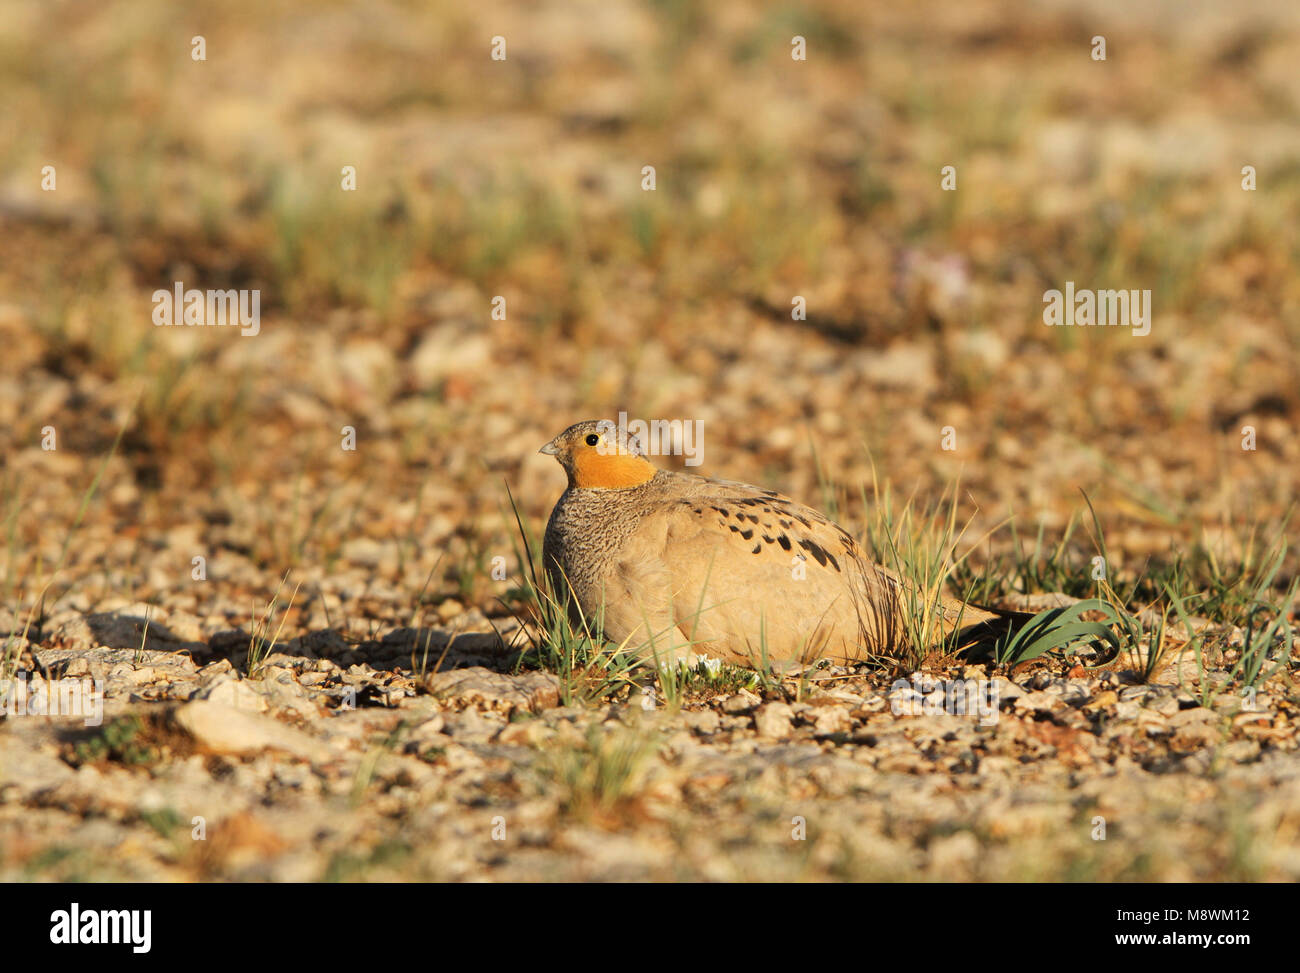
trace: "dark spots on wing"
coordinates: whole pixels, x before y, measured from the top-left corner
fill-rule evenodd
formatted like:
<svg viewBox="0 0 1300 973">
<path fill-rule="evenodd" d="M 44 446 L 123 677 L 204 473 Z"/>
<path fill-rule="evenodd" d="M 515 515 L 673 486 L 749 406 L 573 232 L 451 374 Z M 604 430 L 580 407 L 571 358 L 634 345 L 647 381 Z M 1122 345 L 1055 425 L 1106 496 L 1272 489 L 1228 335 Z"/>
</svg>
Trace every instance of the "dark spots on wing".
<svg viewBox="0 0 1300 973">
<path fill-rule="evenodd" d="M 789 529 L 793 526 L 793 522 L 789 520 L 784 518 L 779 519 L 780 526 L 784 529 Z"/>
<path fill-rule="evenodd" d="M 811 529 L 812 525 L 811 522 L 801 515 L 795 513 L 794 518 L 805 527 Z"/>
<path fill-rule="evenodd" d="M 754 531 L 751 529 L 746 529 L 740 532 L 740 536 L 746 541 L 753 538 Z"/>
<path fill-rule="evenodd" d="M 819 545 L 811 540 L 804 539 L 799 541 L 800 546 L 815 558 L 820 566 L 825 566 L 828 562 L 828 556 L 826 551 Z"/>
<path fill-rule="evenodd" d="M 723 507 L 713 506 L 712 509 L 723 516 L 724 518 L 730 515 L 729 509 Z"/>
<path fill-rule="evenodd" d="M 777 540 L 778 542 L 785 551 L 790 551 L 792 546 L 788 536 L 782 534 Z"/>
<path fill-rule="evenodd" d="M 750 514 L 743 514 L 742 516 L 749 520 L 756 525 L 760 523 L 759 519 L 756 515 Z"/>
<path fill-rule="evenodd" d="M 803 539 L 798 542 L 800 547 L 809 552 L 822 567 L 828 564 L 837 572 L 841 572 L 842 570 L 835 556 L 814 541 Z"/>
<path fill-rule="evenodd" d="M 693 507 L 693 512 L 698 515 L 702 515 L 703 511 L 701 507 Z"/>
<path fill-rule="evenodd" d="M 728 525 L 729 530 L 732 532 L 739 533 L 741 529 L 735 525 Z"/>
<path fill-rule="evenodd" d="M 764 543 L 770 544 L 774 543 L 774 538 L 765 533 L 761 536 Z"/>
<path fill-rule="evenodd" d="M 756 554 L 760 554 L 762 546 L 761 543 L 756 543 L 755 547 L 752 549 L 751 553 Z"/>
</svg>

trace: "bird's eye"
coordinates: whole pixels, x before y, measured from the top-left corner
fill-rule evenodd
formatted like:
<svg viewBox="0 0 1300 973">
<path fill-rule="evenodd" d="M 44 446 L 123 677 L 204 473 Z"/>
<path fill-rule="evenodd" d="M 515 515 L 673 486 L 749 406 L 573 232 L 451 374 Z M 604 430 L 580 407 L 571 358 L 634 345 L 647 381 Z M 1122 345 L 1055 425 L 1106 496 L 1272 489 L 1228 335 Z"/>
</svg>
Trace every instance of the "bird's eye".
<svg viewBox="0 0 1300 973">
<path fill-rule="evenodd" d="M 585 440 L 587 445 L 594 447 L 599 443 L 599 436 L 593 433 L 588 435 Z"/>
</svg>

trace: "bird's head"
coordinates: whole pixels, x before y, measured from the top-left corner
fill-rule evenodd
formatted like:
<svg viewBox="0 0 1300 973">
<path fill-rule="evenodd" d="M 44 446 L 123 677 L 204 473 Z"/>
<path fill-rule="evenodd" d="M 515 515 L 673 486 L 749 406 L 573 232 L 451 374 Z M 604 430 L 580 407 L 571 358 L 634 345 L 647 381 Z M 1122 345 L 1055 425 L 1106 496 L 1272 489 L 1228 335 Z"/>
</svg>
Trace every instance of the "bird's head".
<svg viewBox="0 0 1300 973">
<path fill-rule="evenodd" d="M 646 482 L 656 474 L 656 468 L 644 458 L 645 452 L 639 440 L 610 420 L 588 420 L 571 426 L 540 449 L 541 453 L 554 456 L 565 470 L 571 487 L 603 489 L 613 489 L 631 487 Z"/>
</svg>

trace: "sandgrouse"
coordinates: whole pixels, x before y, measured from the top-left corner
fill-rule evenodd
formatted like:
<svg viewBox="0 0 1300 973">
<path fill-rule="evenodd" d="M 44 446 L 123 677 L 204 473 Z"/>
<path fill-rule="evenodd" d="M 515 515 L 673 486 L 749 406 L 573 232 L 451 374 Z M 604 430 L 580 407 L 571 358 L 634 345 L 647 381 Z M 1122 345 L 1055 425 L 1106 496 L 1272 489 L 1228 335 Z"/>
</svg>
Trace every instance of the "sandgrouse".
<svg viewBox="0 0 1300 973">
<path fill-rule="evenodd" d="M 539 451 L 555 457 L 568 475 L 568 485 L 551 514 L 545 533 L 543 559 L 553 590 L 575 616 L 599 625 L 606 638 L 663 661 L 703 655 L 742 665 L 808 662 L 822 657 L 842 664 L 892 656 L 904 641 L 905 582 L 869 559 L 849 533 L 820 513 L 775 492 L 740 483 L 657 469 L 645 458 L 641 443 L 607 421 L 584 421 L 569 427 Z M 933 608 L 941 615 L 940 634 L 981 626 L 998 616 L 947 598 Z"/>
</svg>

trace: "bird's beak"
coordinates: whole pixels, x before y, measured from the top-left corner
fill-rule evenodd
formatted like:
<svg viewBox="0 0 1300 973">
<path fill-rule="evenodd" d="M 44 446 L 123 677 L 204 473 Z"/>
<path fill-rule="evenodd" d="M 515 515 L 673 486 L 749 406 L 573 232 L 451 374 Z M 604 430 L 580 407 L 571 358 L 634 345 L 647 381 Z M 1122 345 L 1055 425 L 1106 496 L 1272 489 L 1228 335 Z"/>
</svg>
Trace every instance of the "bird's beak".
<svg viewBox="0 0 1300 973">
<path fill-rule="evenodd" d="M 558 455 L 559 451 L 553 440 L 539 449 L 539 453 L 552 456 Z"/>
</svg>

